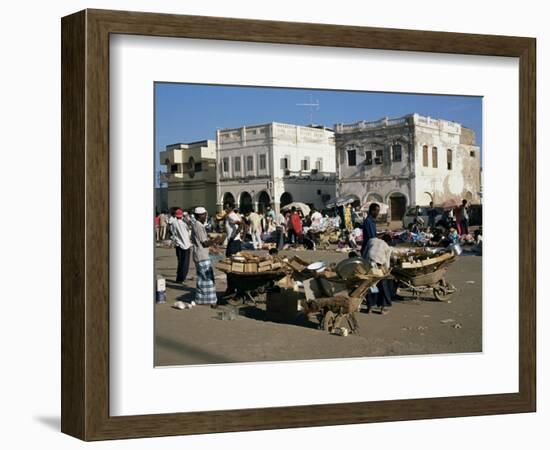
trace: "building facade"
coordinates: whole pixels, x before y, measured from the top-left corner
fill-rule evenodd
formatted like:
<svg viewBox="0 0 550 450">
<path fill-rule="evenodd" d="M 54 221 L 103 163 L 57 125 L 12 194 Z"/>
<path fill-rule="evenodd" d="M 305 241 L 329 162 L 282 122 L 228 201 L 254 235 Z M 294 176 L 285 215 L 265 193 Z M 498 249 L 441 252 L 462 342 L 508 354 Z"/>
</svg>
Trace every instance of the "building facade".
<svg viewBox="0 0 550 450">
<path fill-rule="evenodd" d="M 335 195 L 336 171 L 334 135 L 333 131 L 323 127 L 301 126 L 272 122 L 272 123 L 229 129 L 218 130 L 216 139 L 217 147 L 217 207 L 219 211 L 228 203 L 235 205 L 243 212 L 253 209 L 262 211 L 267 204 L 271 204 L 275 210 L 296 200 L 320 208 Z"/>
<path fill-rule="evenodd" d="M 466 199 L 473 203 L 480 203 L 481 174 L 480 148 L 476 145 L 474 132 L 458 123 L 411 114 L 394 120 L 386 118 L 372 122 L 361 121 L 354 124 L 335 124 L 335 136 L 337 160 L 337 195 L 353 195 L 362 203 L 376 201 L 388 204 L 391 220 L 400 220 L 408 206 L 428 205 L 431 200 L 436 205 Z"/>
<path fill-rule="evenodd" d="M 211 213 L 216 212 L 216 142 L 212 139 L 190 143 L 179 143 L 167 146 L 165 151 L 160 153 L 160 164 L 166 166 L 166 172 L 161 174 L 160 181 L 167 184 L 167 203 L 169 208 L 178 207 L 187 210 L 200 206 L 204 207 Z"/>
</svg>

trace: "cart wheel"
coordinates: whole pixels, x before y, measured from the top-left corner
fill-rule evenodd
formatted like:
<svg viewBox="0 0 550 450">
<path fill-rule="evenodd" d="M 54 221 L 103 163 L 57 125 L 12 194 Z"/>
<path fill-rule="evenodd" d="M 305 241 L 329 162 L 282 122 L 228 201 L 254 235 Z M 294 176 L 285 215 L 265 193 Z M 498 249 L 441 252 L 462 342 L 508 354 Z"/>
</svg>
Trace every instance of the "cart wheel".
<svg viewBox="0 0 550 450">
<path fill-rule="evenodd" d="M 226 303 L 232 306 L 239 306 L 243 305 L 244 301 L 243 297 L 241 296 L 236 295 L 231 297 L 225 299 Z"/>
<path fill-rule="evenodd" d="M 433 289 L 433 293 L 435 298 L 439 301 L 446 301 L 451 298 L 455 291 L 454 286 L 447 284 L 445 280 L 440 280 L 439 284 Z"/>
<path fill-rule="evenodd" d="M 325 331 L 330 332 L 334 326 L 335 315 L 332 311 L 328 310 L 324 315 L 322 320 L 320 324 L 320 329 L 324 330 Z"/>
</svg>

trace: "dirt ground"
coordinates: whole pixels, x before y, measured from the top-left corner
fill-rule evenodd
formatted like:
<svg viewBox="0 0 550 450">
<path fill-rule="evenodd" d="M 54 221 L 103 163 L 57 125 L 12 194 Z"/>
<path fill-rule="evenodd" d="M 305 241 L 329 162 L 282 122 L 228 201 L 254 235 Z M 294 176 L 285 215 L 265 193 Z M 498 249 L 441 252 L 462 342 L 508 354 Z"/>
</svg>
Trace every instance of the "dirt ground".
<svg viewBox="0 0 550 450">
<path fill-rule="evenodd" d="M 482 259 L 478 256 L 463 254 L 449 269 L 446 279 L 459 289 L 448 303 L 431 299 L 415 300 L 395 300 L 387 315 L 361 312 L 356 314 L 361 334 L 344 337 L 332 335 L 317 329 L 317 323 L 302 320 L 294 324 L 273 323 L 265 320 L 265 305 L 241 307 L 235 321 L 219 320 L 219 311 L 229 307 L 223 306 L 213 309 L 208 306 L 196 306 L 189 310 L 179 310 L 171 307 L 177 299 L 192 301 L 195 284 L 195 270 L 192 264 L 186 286 L 175 283 L 176 260 L 174 249 L 156 248 L 156 271 L 167 278 L 167 303 L 155 306 L 155 362 L 156 366 L 314 359 L 475 352 L 482 352 Z M 333 251 L 299 251 L 299 256 L 308 261 L 339 261 L 347 255 Z M 216 270 L 216 286 L 219 295 L 226 289 L 225 274 Z"/>
</svg>

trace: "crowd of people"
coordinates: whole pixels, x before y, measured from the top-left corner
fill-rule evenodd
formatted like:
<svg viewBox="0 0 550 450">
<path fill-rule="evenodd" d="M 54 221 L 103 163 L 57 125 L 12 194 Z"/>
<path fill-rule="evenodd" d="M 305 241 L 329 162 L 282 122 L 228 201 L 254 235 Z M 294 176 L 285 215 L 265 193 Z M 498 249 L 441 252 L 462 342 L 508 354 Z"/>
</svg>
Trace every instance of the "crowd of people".
<svg viewBox="0 0 550 450">
<path fill-rule="evenodd" d="M 330 226 L 340 228 L 340 219 L 338 215 L 329 216 L 325 211 L 325 215 L 313 208 L 305 215 L 300 208 L 293 207 L 281 212 L 276 212 L 270 205 L 266 205 L 263 211 L 253 211 L 242 212 L 232 205 L 225 205 L 223 213 L 218 215 L 217 224 L 213 224 L 213 231 L 226 232 L 228 246 L 232 235 L 235 231 L 235 223 L 239 223 L 239 241 L 250 242 L 254 249 L 263 249 L 265 243 L 272 243 L 278 250 L 282 250 L 285 245 L 302 245 L 306 248 L 314 248 L 314 243 L 309 232 Z"/>
<path fill-rule="evenodd" d="M 390 267 L 391 246 L 395 244 L 395 233 L 380 234 L 377 230 L 381 205 L 372 202 L 365 217 L 355 208 L 348 204 L 329 212 L 311 208 L 306 214 L 294 206 L 280 213 L 267 204 L 262 211 L 249 211 L 242 213 L 234 205 L 226 204 L 222 212 L 209 218 L 205 207 L 198 207 L 189 212 L 176 207 L 155 216 L 155 230 L 157 242 L 169 238 L 175 248 L 177 258 L 176 283 L 186 284 L 192 255 L 196 271 L 195 303 L 217 305 L 215 279 L 210 254 L 222 252 L 221 248 L 225 246 L 225 257 L 231 257 L 245 248 L 262 249 L 267 242 L 274 253 L 289 245 L 302 245 L 306 248 L 315 249 L 315 231 L 330 229 L 341 230 L 347 245 L 351 248 L 350 257 L 362 256 L 372 267 Z M 460 236 L 469 232 L 469 210 L 467 201 L 463 200 L 459 206 L 442 211 L 435 209 L 432 202 L 426 213 L 428 219 L 426 224 L 419 206 L 408 233 L 431 231 L 431 244 L 446 245 L 456 243 Z M 392 302 L 397 287 L 389 279 L 383 279 L 368 293 L 366 300 L 368 313 L 375 305 L 383 315 Z M 227 276 L 227 289 L 224 296 L 233 295 L 236 290 L 236 280 L 230 272 Z M 224 240 L 208 237 L 216 231 Z"/>
<path fill-rule="evenodd" d="M 225 256 L 230 257 L 243 249 L 243 240 L 255 249 L 261 249 L 266 241 L 271 243 L 272 253 L 280 250 L 286 245 L 303 245 L 307 247 L 314 245 L 308 235 L 308 231 L 327 226 L 339 227 L 341 222 L 337 213 L 331 217 L 313 208 L 305 216 L 300 209 L 293 207 L 284 212 L 277 212 L 268 204 L 263 212 L 249 211 L 244 214 L 228 203 L 221 214 L 209 218 L 205 207 L 198 207 L 186 212 L 180 208 L 173 208 L 169 211 L 155 214 L 155 237 L 158 242 L 170 239 L 176 253 L 177 265 L 175 283 L 186 284 L 188 277 L 191 257 L 193 257 L 196 273 L 195 303 L 215 306 L 217 302 L 214 273 L 211 260 L 210 253 L 221 253 L 221 247 L 225 247 Z M 232 295 L 236 291 L 235 278 L 228 273 L 226 296 Z M 209 238 L 211 232 L 217 232 L 226 237 L 223 242 Z"/>
</svg>

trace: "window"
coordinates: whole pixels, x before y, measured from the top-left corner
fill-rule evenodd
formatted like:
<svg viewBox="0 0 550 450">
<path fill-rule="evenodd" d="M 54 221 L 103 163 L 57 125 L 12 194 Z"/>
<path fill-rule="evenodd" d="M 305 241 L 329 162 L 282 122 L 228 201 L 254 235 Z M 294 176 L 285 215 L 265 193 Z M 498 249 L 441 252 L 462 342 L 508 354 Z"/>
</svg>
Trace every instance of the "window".
<svg viewBox="0 0 550 450">
<path fill-rule="evenodd" d="M 423 165 L 424 167 L 428 167 L 429 166 L 428 159 L 428 146 L 424 145 L 422 149 L 423 149 Z"/>
<path fill-rule="evenodd" d="M 447 151 L 447 170 L 452 170 L 452 151 L 453 150 L 449 149 Z"/>
<path fill-rule="evenodd" d="M 223 172 L 226 173 L 230 172 L 229 171 L 229 158 L 223 158 L 222 163 Z"/>
<path fill-rule="evenodd" d="M 432 167 L 437 168 L 438 168 L 438 151 L 437 147 L 433 147 L 432 150 Z"/>
<path fill-rule="evenodd" d="M 394 162 L 398 162 L 402 161 L 402 146 L 400 145 L 393 145 L 392 148 L 392 159 Z"/>
<path fill-rule="evenodd" d="M 202 163 L 195 163 L 194 167 L 194 171 L 197 172 L 201 172 L 202 170 Z"/>
<path fill-rule="evenodd" d="M 175 173 L 178 172 L 178 164 L 172 164 L 170 169 L 171 171 L 171 173 Z"/>
<path fill-rule="evenodd" d="M 238 157 L 234 157 L 233 163 L 234 173 L 240 173 L 241 171 L 241 158 L 240 156 Z"/>
<path fill-rule="evenodd" d="M 319 172 L 323 171 L 322 170 L 322 159 L 317 159 L 315 163 L 315 169 Z"/>
<path fill-rule="evenodd" d="M 372 151 L 366 151 L 365 158 L 365 164 L 368 165 L 372 165 L 373 159 L 372 155 Z"/>
<path fill-rule="evenodd" d="M 290 158 L 288 157 L 285 157 L 281 158 L 281 169 L 286 170 L 288 170 L 290 167 Z"/>
<path fill-rule="evenodd" d="M 349 166 L 356 166 L 356 150 L 354 149 L 347 151 L 348 165 Z"/>
<path fill-rule="evenodd" d="M 301 170 L 306 171 L 310 170 L 309 169 L 309 160 L 310 159 L 306 158 L 305 159 L 301 161 Z"/>
<path fill-rule="evenodd" d="M 259 157 L 259 170 L 266 170 L 266 156 L 265 154 L 261 154 Z"/>
<path fill-rule="evenodd" d="M 470 157 L 475 157 L 475 151 L 470 151 Z"/>
<path fill-rule="evenodd" d="M 254 165 L 253 156 L 248 156 L 246 157 L 247 165 L 247 172 L 252 172 L 254 169 Z"/>
<path fill-rule="evenodd" d="M 376 150 L 375 153 L 375 164 L 377 164 L 379 165 L 383 163 L 383 150 Z"/>
</svg>

